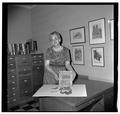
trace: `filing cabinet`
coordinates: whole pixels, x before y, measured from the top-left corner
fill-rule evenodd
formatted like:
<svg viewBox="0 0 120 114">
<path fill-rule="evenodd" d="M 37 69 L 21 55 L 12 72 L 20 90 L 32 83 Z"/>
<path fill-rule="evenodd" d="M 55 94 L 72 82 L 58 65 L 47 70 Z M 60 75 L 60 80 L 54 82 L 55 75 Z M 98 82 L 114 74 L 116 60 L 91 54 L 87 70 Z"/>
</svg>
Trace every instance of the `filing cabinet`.
<svg viewBox="0 0 120 114">
<path fill-rule="evenodd" d="M 32 96 L 37 90 L 38 89 L 42 86 L 43 82 L 44 68 L 44 57 L 42 53 L 38 54 L 34 54 L 24 55 L 14 55 L 8 56 L 8 70 L 7 77 L 8 81 L 7 88 L 7 97 L 8 109 L 18 105 L 22 105 L 20 104 L 25 103 L 31 100 L 33 100 Z"/>
<path fill-rule="evenodd" d="M 34 93 L 42 86 L 43 82 L 44 68 L 44 63 L 43 58 L 44 58 L 43 54 L 32 54 L 32 59 L 33 73 L 34 77 L 33 78 L 33 93 Z"/>
</svg>

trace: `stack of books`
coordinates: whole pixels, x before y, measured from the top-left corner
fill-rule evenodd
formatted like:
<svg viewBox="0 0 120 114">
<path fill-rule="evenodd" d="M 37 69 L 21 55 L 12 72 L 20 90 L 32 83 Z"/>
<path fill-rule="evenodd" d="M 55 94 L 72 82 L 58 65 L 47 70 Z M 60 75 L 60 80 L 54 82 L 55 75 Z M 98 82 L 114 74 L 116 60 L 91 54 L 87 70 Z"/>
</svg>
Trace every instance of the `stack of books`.
<svg viewBox="0 0 120 114">
<path fill-rule="evenodd" d="M 33 52 L 36 52 L 38 50 L 37 45 L 37 41 L 35 41 L 29 40 L 31 41 L 27 41 L 24 45 L 23 43 L 15 44 L 17 43 L 13 44 L 8 44 L 8 55 L 18 55 L 29 54 Z"/>
</svg>

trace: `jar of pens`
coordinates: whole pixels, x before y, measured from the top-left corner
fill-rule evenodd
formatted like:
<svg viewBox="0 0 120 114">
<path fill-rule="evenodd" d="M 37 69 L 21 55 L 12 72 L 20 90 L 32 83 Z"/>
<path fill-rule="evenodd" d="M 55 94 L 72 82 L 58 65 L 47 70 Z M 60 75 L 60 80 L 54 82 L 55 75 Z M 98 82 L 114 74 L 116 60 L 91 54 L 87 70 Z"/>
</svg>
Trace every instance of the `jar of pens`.
<svg viewBox="0 0 120 114">
<path fill-rule="evenodd" d="M 33 53 L 37 51 L 38 50 L 37 45 L 37 41 L 32 41 L 34 40 L 30 39 L 28 40 L 24 43 L 17 43 L 19 44 L 16 43 L 12 44 L 8 44 L 8 55 L 23 55 Z"/>
</svg>

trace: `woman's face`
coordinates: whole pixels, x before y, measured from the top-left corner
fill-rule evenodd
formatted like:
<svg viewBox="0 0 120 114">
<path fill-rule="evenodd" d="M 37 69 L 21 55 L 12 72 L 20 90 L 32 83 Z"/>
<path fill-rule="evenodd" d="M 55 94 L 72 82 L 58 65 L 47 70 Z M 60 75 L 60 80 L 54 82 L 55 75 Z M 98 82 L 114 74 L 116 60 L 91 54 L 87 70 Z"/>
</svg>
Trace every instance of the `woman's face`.
<svg viewBox="0 0 120 114">
<path fill-rule="evenodd" d="M 60 45 L 60 41 L 59 37 L 55 34 L 51 36 L 51 40 L 50 41 L 53 46 L 57 46 Z"/>
</svg>

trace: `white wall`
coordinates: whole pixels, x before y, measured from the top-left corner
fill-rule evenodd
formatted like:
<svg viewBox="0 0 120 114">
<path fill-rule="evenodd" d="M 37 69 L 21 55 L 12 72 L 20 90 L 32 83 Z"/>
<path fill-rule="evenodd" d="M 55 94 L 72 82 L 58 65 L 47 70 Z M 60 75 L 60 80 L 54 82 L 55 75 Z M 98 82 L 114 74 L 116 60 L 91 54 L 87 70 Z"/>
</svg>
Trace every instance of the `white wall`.
<svg viewBox="0 0 120 114">
<path fill-rule="evenodd" d="M 110 36 L 108 22 L 107 24 L 108 19 L 112 19 L 113 17 L 113 6 L 111 5 L 47 5 L 40 5 L 31 10 L 32 28 L 32 34 L 34 39 L 38 41 L 38 47 L 40 52 L 45 52 L 45 51 L 49 46 L 49 42 L 48 37 L 49 33 L 55 30 L 61 33 L 63 37 L 63 44 L 71 50 L 72 50 L 72 45 L 70 45 L 70 42 L 69 29 L 78 27 L 85 26 L 86 34 L 86 43 L 83 43 L 79 45 L 84 45 L 84 49 L 85 63 L 84 65 L 74 65 L 74 67 L 77 73 L 80 74 L 88 75 L 90 79 L 100 80 L 108 82 L 113 82 L 113 73 L 114 69 L 113 64 L 113 41 L 110 40 Z M 88 21 L 90 21 L 96 19 L 100 19 L 98 18 L 105 18 L 106 36 L 106 43 L 104 44 L 90 45 L 89 42 L 88 23 Z M 104 47 L 105 61 L 105 66 L 103 67 L 93 67 L 91 64 L 91 48 L 93 47 Z"/>
<path fill-rule="evenodd" d="M 8 43 L 23 43 L 28 39 L 32 38 L 31 23 L 31 11 L 29 9 L 16 6 L 11 6 L 11 4 L 8 8 Z"/>
</svg>

